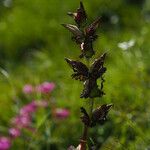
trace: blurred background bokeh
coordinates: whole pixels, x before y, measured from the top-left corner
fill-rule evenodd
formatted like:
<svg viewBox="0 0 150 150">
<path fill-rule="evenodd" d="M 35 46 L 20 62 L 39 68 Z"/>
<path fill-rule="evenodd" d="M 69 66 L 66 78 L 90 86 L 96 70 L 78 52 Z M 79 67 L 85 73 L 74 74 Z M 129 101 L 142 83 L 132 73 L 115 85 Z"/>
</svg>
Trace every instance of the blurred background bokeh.
<svg viewBox="0 0 150 150">
<path fill-rule="evenodd" d="M 43 108 L 37 111 L 34 115 L 34 119 L 32 125 L 36 132 L 29 130 L 22 131 L 21 136 L 12 140 L 11 136 L 11 150 L 25 150 L 32 149 L 43 150 L 47 149 L 58 150 L 65 150 L 71 145 L 77 145 L 82 132 L 82 124 L 80 120 L 80 107 L 87 104 L 86 100 L 80 99 L 80 93 L 82 89 L 81 83 L 71 79 L 71 70 L 63 59 L 66 57 L 78 59 L 80 49 L 71 40 L 71 35 L 60 25 L 63 23 L 74 23 L 72 19 L 65 14 L 69 11 L 75 11 L 79 4 L 79 0 L 66 0 L 62 1 L 58 0 L 0 0 L 0 137 L 9 137 L 9 129 L 13 127 L 11 119 L 16 116 L 21 108 L 34 100 L 40 101 L 42 99 L 51 99 L 50 107 Z M 108 121 L 102 126 L 98 126 L 90 131 L 91 138 L 88 140 L 91 145 L 97 143 L 96 148 L 104 150 L 108 149 L 117 150 L 150 150 L 150 55 L 150 0 L 84 0 L 83 2 L 90 22 L 98 16 L 102 17 L 102 23 L 98 31 L 99 37 L 94 46 L 97 56 L 107 51 L 108 55 L 106 61 L 107 71 L 105 75 L 105 81 L 104 88 L 106 95 L 101 99 L 97 98 L 95 106 L 105 103 L 113 103 L 114 107 L 109 114 Z M 22 91 L 23 87 L 28 84 L 35 86 L 46 82 L 55 83 L 55 89 L 49 94 L 44 96 L 40 93 L 27 94 Z M 54 118 L 50 115 L 48 115 L 49 111 L 53 109 L 53 105 L 58 108 L 67 109 L 70 115 L 64 119 Z"/>
</svg>

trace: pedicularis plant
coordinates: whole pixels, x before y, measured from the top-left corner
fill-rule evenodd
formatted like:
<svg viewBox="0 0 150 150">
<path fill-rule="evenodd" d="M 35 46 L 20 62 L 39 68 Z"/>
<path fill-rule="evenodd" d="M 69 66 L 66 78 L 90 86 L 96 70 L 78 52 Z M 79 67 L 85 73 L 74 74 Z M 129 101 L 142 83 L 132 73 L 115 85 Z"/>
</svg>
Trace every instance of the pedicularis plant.
<svg viewBox="0 0 150 150">
<path fill-rule="evenodd" d="M 100 17 L 95 20 L 94 22 L 89 25 L 87 25 L 87 16 L 82 2 L 80 2 L 80 6 L 77 10 L 77 11 L 73 13 L 71 12 L 68 13 L 69 16 L 74 17 L 73 18 L 77 25 L 65 24 L 61 24 L 73 34 L 72 39 L 76 44 L 80 46 L 81 52 L 80 50 L 81 53 L 79 57 L 80 59 L 85 58 L 87 63 L 85 64 L 80 61 L 73 60 L 66 58 L 65 59 L 66 61 L 73 70 L 74 72 L 71 76 L 73 77 L 71 78 L 81 81 L 83 84 L 83 90 L 80 95 L 80 98 L 83 98 L 88 100 L 89 101 L 90 109 L 87 111 L 85 108 L 81 107 L 81 112 L 83 115 L 81 116 L 81 120 L 84 126 L 84 130 L 79 144 L 77 148 L 75 148 L 72 146 L 68 149 L 71 150 L 86 150 L 87 144 L 88 134 L 88 130 L 96 126 L 96 124 L 102 124 L 105 122 L 106 118 L 108 112 L 112 106 L 112 104 L 104 104 L 95 109 L 94 108 L 94 98 L 101 97 L 105 94 L 103 91 L 103 86 L 104 80 L 103 76 L 106 71 L 106 67 L 104 67 L 104 63 L 106 55 L 106 53 L 102 54 L 99 58 L 95 59 L 92 65 L 90 61 L 95 52 L 93 49 L 93 43 L 98 37 L 99 36 L 95 33 L 100 23 Z M 101 85 L 99 86 L 97 82 L 99 79 L 101 83 Z"/>
</svg>

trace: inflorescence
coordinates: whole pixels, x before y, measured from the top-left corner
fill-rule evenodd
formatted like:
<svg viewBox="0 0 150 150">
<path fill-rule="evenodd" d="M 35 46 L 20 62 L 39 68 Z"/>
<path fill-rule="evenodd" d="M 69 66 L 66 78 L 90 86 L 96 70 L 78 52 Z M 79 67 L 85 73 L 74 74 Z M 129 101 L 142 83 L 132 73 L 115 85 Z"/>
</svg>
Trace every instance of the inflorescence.
<svg viewBox="0 0 150 150">
<path fill-rule="evenodd" d="M 80 52 L 79 59 L 84 58 L 87 60 L 87 64 L 85 64 L 80 61 L 76 60 L 72 60 L 68 58 L 65 58 L 66 61 L 72 69 L 74 73 L 70 76 L 74 79 L 81 81 L 83 84 L 83 89 L 80 95 L 80 98 L 84 98 L 87 99 L 87 98 L 93 101 L 93 98 L 100 97 L 101 97 L 105 94 L 103 90 L 104 77 L 103 76 L 107 69 L 104 65 L 105 60 L 106 56 L 106 53 L 102 54 L 101 56 L 94 60 L 94 61 L 89 67 L 90 60 L 95 53 L 95 51 L 93 48 L 93 42 L 99 37 L 96 33 L 97 29 L 99 26 L 101 21 L 100 17 L 99 17 L 93 21 L 89 26 L 87 23 L 87 15 L 86 13 L 82 2 L 80 2 L 80 6 L 77 10 L 76 12 L 69 12 L 68 15 L 72 17 L 73 17 L 74 21 L 75 21 L 76 25 L 68 24 L 62 24 L 64 27 L 72 33 L 72 39 L 80 48 Z M 82 107 L 81 108 L 81 112 L 82 114 L 81 119 L 84 124 L 87 128 L 92 127 L 93 127 L 97 124 L 102 124 L 105 122 L 107 114 L 112 106 L 112 104 L 104 104 L 93 110 L 93 103 L 91 112 L 87 113 L 86 109 Z M 100 79 L 101 83 L 99 87 L 97 80 Z M 87 149 L 85 148 L 81 148 L 82 150 Z M 83 140 L 86 140 L 87 136 L 85 139 L 85 136 Z"/>
</svg>

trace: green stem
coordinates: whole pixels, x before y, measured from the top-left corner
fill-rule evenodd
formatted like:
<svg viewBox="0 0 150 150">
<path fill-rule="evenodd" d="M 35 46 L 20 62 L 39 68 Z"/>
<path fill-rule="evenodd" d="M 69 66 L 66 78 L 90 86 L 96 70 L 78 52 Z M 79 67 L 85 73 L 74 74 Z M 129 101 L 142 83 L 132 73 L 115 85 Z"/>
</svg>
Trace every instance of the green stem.
<svg viewBox="0 0 150 150">
<path fill-rule="evenodd" d="M 90 66 L 90 59 L 88 58 L 86 58 L 86 64 L 89 69 Z"/>
<path fill-rule="evenodd" d="M 92 97 L 90 100 L 90 113 L 89 114 L 91 119 L 93 110 L 94 103 L 94 99 Z"/>
</svg>

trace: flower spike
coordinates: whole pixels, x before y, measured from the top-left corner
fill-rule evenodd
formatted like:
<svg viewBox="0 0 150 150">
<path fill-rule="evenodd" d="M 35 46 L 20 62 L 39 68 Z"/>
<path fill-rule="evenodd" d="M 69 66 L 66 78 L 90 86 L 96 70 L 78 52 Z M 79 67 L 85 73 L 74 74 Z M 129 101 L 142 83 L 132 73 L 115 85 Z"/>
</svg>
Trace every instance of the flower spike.
<svg viewBox="0 0 150 150">
<path fill-rule="evenodd" d="M 90 111 L 85 111 L 87 110 L 83 107 L 80 108 L 82 115 L 80 118 L 83 124 L 84 124 L 84 128 L 82 136 L 79 145 L 75 148 L 74 146 L 70 146 L 67 150 L 86 150 L 87 145 L 88 133 L 88 128 L 96 126 L 98 124 L 102 125 L 106 121 L 107 115 L 109 111 L 112 106 L 112 104 L 104 104 L 94 110 L 94 98 L 98 97 L 102 97 L 105 94 L 103 90 L 103 85 L 105 81 L 103 76 L 107 69 L 104 65 L 104 64 L 106 57 L 106 53 L 103 54 L 92 62 L 91 64 L 90 60 L 95 53 L 95 51 L 93 48 L 93 42 L 97 39 L 98 35 L 97 36 L 96 32 L 100 24 L 101 19 L 99 17 L 93 21 L 90 25 L 86 26 L 86 24 L 87 16 L 82 2 L 80 2 L 80 6 L 77 10 L 76 12 L 69 12 L 68 15 L 74 18 L 75 21 L 77 25 L 66 24 L 62 24 L 63 26 L 73 34 L 72 39 L 73 40 L 80 46 L 81 54 L 80 52 L 79 58 L 86 58 L 86 60 L 87 64 L 82 63 L 81 61 L 73 60 L 66 58 L 65 59 L 73 71 L 72 78 L 83 82 L 83 89 L 80 95 L 80 98 L 88 99 L 89 103 Z M 98 78 L 100 81 L 100 86 L 98 83 Z"/>
</svg>

